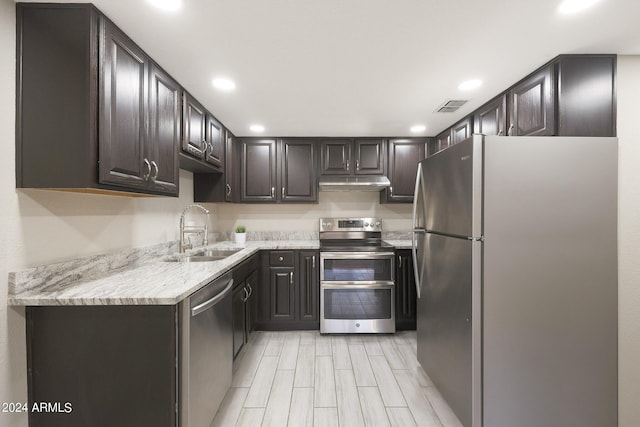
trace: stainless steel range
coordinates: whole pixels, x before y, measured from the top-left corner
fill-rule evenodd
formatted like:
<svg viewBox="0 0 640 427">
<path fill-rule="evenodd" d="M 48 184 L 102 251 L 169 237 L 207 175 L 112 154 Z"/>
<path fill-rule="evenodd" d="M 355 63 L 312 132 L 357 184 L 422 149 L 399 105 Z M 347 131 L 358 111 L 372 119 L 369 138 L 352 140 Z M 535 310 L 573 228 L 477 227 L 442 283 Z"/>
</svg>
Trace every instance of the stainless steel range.
<svg viewBox="0 0 640 427">
<path fill-rule="evenodd" d="M 380 218 L 321 218 L 320 223 L 320 283 L 321 287 L 320 304 L 320 333 L 395 333 L 395 264 L 394 247 L 381 240 L 382 227 Z"/>
</svg>

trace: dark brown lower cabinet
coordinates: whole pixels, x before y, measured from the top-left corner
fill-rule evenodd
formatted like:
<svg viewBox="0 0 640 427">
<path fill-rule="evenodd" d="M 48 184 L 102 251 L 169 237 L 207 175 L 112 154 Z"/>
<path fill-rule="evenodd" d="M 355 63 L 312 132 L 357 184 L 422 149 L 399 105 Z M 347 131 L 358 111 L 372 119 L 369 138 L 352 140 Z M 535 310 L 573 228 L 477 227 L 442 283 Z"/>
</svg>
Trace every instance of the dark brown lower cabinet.
<svg viewBox="0 0 640 427">
<path fill-rule="evenodd" d="M 312 330 L 319 329 L 319 253 L 315 250 L 305 250 L 303 251 L 263 251 L 261 257 L 262 281 L 258 298 L 257 328 L 264 330 Z"/>
<path fill-rule="evenodd" d="M 416 330 L 416 287 L 411 250 L 397 250 L 396 255 L 396 330 Z"/>
<path fill-rule="evenodd" d="M 48 402 L 56 411 L 29 411 L 29 427 L 87 427 L 135 427 L 144 426 L 177 427 L 177 356 L 177 306 L 68 306 L 64 307 L 26 307 L 28 383 L 29 409 L 37 402 Z"/>
<path fill-rule="evenodd" d="M 232 275 L 234 280 L 234 286 L 232 294 L 232 318 L 233 340 L 233 357 L 235 358 L 243 347 L 248 342 L 251 333 L 255 328 L 255 320 L 257 317 L 257 292 L 259 288 L 258 281 L 258 256 L 254 255 L 233 269 Z"/>
</svg>

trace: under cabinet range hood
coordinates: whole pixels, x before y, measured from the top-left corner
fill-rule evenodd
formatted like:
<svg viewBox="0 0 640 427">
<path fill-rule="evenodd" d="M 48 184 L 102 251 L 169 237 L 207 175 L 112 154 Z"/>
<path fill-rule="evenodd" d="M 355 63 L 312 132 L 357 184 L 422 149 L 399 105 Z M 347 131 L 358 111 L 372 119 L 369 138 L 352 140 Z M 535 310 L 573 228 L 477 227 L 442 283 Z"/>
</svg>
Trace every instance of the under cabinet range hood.
<svg viewBox="0 0 640 427">
<path fill-rule="evenodd" d="M 390 181 L 388 177 L 384 176 L 322 176 L 319 180 L 319 191 L 380 191 L 390 186 Z"/>
</svg>

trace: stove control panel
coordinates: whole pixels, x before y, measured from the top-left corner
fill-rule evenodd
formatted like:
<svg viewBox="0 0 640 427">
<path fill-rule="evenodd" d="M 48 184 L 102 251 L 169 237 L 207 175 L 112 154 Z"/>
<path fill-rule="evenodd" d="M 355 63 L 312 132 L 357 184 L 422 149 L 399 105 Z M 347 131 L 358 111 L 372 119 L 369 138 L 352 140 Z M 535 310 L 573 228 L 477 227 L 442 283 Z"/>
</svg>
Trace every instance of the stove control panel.
<svg viewBox="0 0 640 427">
<path fill-rule="evenodd" d="M 320 228 L 320 232 L 329 231 L 369 231 L 382 232 L 382 222 L 380 218 L 322 218 L 319 220 Z"/>
</svg>

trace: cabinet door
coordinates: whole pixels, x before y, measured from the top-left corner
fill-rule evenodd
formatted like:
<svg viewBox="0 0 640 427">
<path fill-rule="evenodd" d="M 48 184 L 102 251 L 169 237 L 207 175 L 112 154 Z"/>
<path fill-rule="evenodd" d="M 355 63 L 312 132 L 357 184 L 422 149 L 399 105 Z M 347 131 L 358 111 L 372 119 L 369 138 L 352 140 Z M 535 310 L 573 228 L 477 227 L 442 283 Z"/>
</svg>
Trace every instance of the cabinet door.
<svg viewBox="0 0 640 427">
<path fill-rule="evenodd" d="M 269 283 L 270 291 L 270 320 L 295 320 L 294 273 L 294 268 L 270 267 L 270 279 Z"/>
<path fill-rule="evenodd" d="M 241 174 L 240 178 L 241 184 L 241 201 L 246 202 L 276 202 L 276 141 L 273 139 L 243 139 L 241 142 Z"/>
<path fill-rule="evenodd" d="M 450 146 L 451 144 L 451 128 L 449 128 L 437 136 L 436 137 L 435 148 L 436 146 L 436 152 L 440 151 Z"/>
<path fill-rule="evenodd" d="M 416 295 L 415 278 L 413 268 L 413 262 L 410 250 L 399 250 L 395 252 L 397 256 L 396 267 L 396 329 L 402 330 L 411 329 L 416 329 Z"/>
<path fill-rule="evenodd" d="M 354 173 L 357 175 L 378 175 L 384 173 L 384 139 L 355 139 L 355 169 Z"/>
<path fill-rule="evenodd" d="M 456 144 L 462 141 L 471 137 L 472 133 L 472 117 L 468 117 L 455 124 L 451 129 L 451 134 L 450 145 Z"/>
<path fill-rule="evenodd" d="M 206 140 L 206 113 L 203 107 L 185 91 L 183 97 L 183 131 L 182 150 L 198 158 L 202 159 L 204 156 Z"/>
<path fill-rule="evenodd" d="M 102 19 L 101 30 L 104 46 L 100 71 L 100 86 L 99 165 L 100 183 L 136 188 L 147 188 L 150 168 L 145 160 L 147 100 L 147 93 L 149 60 L 133 42 L 106 20 Z"/>
<path fill-rule="evenodd" d="M 244 282 L 235 288 L 232 294 L 232 320 L 233 342 L 233 357 L 235 358 L 238 354 L 246 341 L 246 315 L 245 310 L 246 294 Z"/>
<path fill-rule="evenodd" d="M 225 167 L 225 186 L 224 191 L 225 197 L 225 201 L 230 202 L 237 202 L 239 199 L 239 166 L 237 140 L 233 134 L 228 129 L 225 133 L 225 155 L 224 159 Z"/>
<path fill-rule="evenodd" d="M 561 56 L 558 65 L 558 124 L 558 136 L 595 136 L 612 137 L 616 135 L 615 67 L 616 60 L 614 55 L 587 55 L 583 56 Z"/>
<path fill-rule="evenodd" d="M 487 135 L 505 135 L 506 125 L 506 95 L 503 94 L 484 105 L 475 112 L 474 119 L 474 132 L 477 133 Z"/>
<path fill-rule="evenodd" d="M 508 135 L 516 136 L 544 136 L 553 135 L 555 131 L 555 114 L 554 65 L 550 64 L 513 87 L 509 92 L 509 100 L 510 118 Z"/>
<path fill-rule="evenodd" d="M 223 137 L 224 133 L 224 129 L 220 123 L 210 115 L 207 115 L 206 122 L 206 126 L 205 161 L 223 170 L 224 164 L 224 148 L 223 146 L 224 142 Z"/>
<path fill-rule="evenodd" d="M 181 122 L 180 107 L 181 88 L 179 84 L 152 62 L 150 71 L 149 122 L 149 151 L 148 160 L 151 164 L 150 179 L 150 188 L 159 191 L 178 196 L 179 174 L 179 160 L 178 155 L 180 140 L 180 126 Z"/>
<path fill-rule="evenodd" d="M 414 194 L 418 162 L 425 158 L 425 139 L 389 139 L 389 177 L 391 185 L 387 191 L 387 202 L 412 202 Z"/>
<path fill-rule="evenodd" d="M 299 306 L 297 311 L 300 321 L 319 321 L 319 255 L 318 251 L 313 251 L 303 250 L 299 252 L 298 261 L 298 280 L 299 298 L 298 300 Z"/>
<path fill-rule="evenodd" d="M 352 160 L 352 151 L 353 141 L 350 139 L 331 139 L 321 141 L 321 174 L 326 175 L 347 175 L 351 174 Z"/>
<path fill-rule="evenodd" d="M 245 342 L 247 342 L 252 331 L 254 330 L 257 317 L 257 303 L 258 281 L 258 271 L 254 270 L 246 279 L 246 287 L 248 295 L 245 305 Z"/>
<path fill-rule="evenodd" d="M 278 186 L 280 191 L 279 200 L 287 202 L 313 202 L 317 201 L 317 194 L 316 145 L 314 140 L 308 140 L 284 139 L 281 142 L 281 148 L 279 151 L 279 167 L 278 176 L 280 180 Z"/>
</svg>

